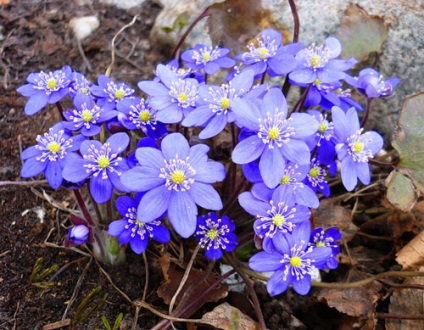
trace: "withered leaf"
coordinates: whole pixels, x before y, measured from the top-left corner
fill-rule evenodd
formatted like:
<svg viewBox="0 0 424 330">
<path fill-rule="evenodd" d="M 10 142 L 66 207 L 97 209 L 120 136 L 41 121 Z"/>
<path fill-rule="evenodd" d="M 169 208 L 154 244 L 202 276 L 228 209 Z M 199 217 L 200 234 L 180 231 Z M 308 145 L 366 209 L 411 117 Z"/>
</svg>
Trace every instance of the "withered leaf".
<svg viewBox="0 0 424 330">
<path fill-rule="evenodd" d="M 411 241 L 398 252 L 397 255 L 396 261 L 403 266 L 403 269 L 415 269 L 420 266 L 424 265 L 424 231 L 423 231 Z"/>
</svg>

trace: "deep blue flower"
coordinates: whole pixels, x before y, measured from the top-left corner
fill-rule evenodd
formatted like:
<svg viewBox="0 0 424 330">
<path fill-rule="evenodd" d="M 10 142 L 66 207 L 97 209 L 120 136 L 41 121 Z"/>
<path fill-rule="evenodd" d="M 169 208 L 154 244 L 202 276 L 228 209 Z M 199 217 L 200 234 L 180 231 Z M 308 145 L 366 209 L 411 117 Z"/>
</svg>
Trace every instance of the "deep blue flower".
<svg viewBox="0 0 424 330">
<path fill-rule="evenodd" d="M 383 76 L 377 71 L 371 68 L 367 68 L 360 71 L 357 77 L 346 76 L 344 80 L 354 87 L 361 93 L 369 98 L 377 98 L 390 96 L 400 81 L 399 78 L 394 77 L 384 80 Z"/>
<path fill-rule="evenodd" d="M 188 126 L 204 126 L 204 129 L 198 134 L 201 139 L 210 138 L 220 133 L 225 127 L 227 123 L 231 123 L 235 120 L 235 116 L 232 110 L 234 100 L 242 97 L 251 90 L 254 79 L 254 74 L 252 70 L 248 70 L 237 76 L 228 83 L 220 86 L 208 85 L 201 85 L 199 89 L 199 100 L 196 109 L 190 112 L 183 121 L 181 125 Z"/>
<path fill-rule="evenodd" d="M 337 107 L 333 107 L 332 112 L 332 117 L 334 125 L 335 134 L 337 139 L 336 150 L 338 159 L 342 162 L 341 171 L 341 176 L 343 184 L 348 191 L 352 191 L 356 187 L 358 178 L 362 183 L 366 185 L 370 183 L 370 170 L 368 162 L 369 158 L 373 158 L 383 147 L 383 138 L 377 133 L 373 131 L 362 133 L 364 128 L 360 128 L 358 114 L 354 108 L 349 109 L 346 113 L 341 109 Z"/>
<path fill-rule="evenodd" d="M 247 46 L 249 51 L 238 55 L 235 57 L 245 65 L 247 69 L 252 69 L 255 73 L 255 77 L 257 77 L 265 72 L 267 72 L 270 76 L 285 75 L 296 68 L 297 63 L 295 59 L 296 52 L 297 53 L 305 46 L 301 43 L 293 43 L 288 45 L 282 46 L 282 35 L 278 31 L 271 29 L 264 29 L 261 34 L 261 38 L 257 38 L 257 47 L 252 43 Z"/>
<path fill-rule="evenodd" d="M 239 195 L 239 202 L 245 211 L 257 218 L 254 224 L 254 230 L 257 235 L 263 239 L 263 250 L 270 251 L 274 249 L 273 240 L 277 235 L 291 233 L 297 225 L 303 222 L 308 222 L 311 214 L 310 210 L 306 207 L 289 202 L 284 196 L 274 192 L 274 193 L 269 200 L 264 200 L 253 195 L 253 192 L 245 192 Z"/>
<path fill-rule="evenodd" d="M 62 122 L 63 126 L 70 131 L 80 131 L 85 136 L 93 136 L 99 134 L 101 130 L 101 124 L 106 121 L 115 118 L 119 113 L 115 110 L 106 110 L 96 105 L 89 95 L 82 93 L 78 93 L 74 98 L 74 102 L 75 109 L 69 110 L 63 113 L 67 121 Z"/>
<path fill-rule="evenodd" d="M 85 136 L 79 135 L 72 137 L 71 134 L 65 131 L 60 123 L 58 123 L 51 128 L 45 134 L 36 136 L 37 145 L 28 148 L 22 152 L 21 157 L 25 162 L 21 170 L 20 175 L 25 178 L 36 176 L 43 172 L 48 182 L 52 188 L 56 189 L 60 187 L 63 181 L 62 172 L 65 165 L 73 155 L 73 151 L 77 151 L 80 147 L 81 143 L 85 140 Z"/>
<path fill-rule="evenodd" d="M 229 68 L 233 67 L 237 63 L 226 55 L 231 51 L 227 48 L 216 47 L 213 49 L 202 44 L 197 44 L 194 48 L 186 50 L 181 54 L 181 58 L 184 62 L 185 65 L 189 68 L 198 70 L 200 69 L 204 69 L 205 73 L 209 75 L 213 75 L 221 69 L 219 68 Z"/>
<path fill-rule="evenodd" d="M 195 233 L 195 237 L 200 244 L 202 248 L 206 249 L 205 256 L 211 260 L 216 260 L 222 258 L 223 254 L 223 250 L 227 252 L 233 251 L 237 245 L 237 236 L 233 233 L 235 226 L 232 220 L 226 216 L 219 219 L 217 213 L 210 213 L 203 216 L 199 216 L 197 219 L 197 225 Z"/>
<path fill-rule="evenodd" d="M 273 88 L 264 96 L 259 109 L 251 101 L 249 105 L 240 99 L 234 100 L 234 106 L 233 110 L 236 115 L 236 120 L 237 124 L 253 132 L 254 134 L 239 142 L 236 146 L 232 154 L 232 160 L 238 164 L 247 164 L 259 158 L 259 169 L 264 182 L 268 187 L 273 188 L 277 186 L 281 179 L 281 171 L 284 171 L 287 160 L 302 165 L 310 164 L 310 151 L 304 139 L 315 133 L 318 127 L 318 123 L 311 115 L 304 113 L 293 113 L 290 118 L 287 118 L 287 103 L 282 93 L 279 89 Z"/>
<path fill-rule="evenodd" d="M 64 66 L 62 69 L 47 73 L 42 71 L 37 73 L 30 73 L 27 78 L 28 83 L 18 88 L 17 91 L 24 96 L 29 97 L 24 109 L 26 115 L 32 115 L 38 112 L 48 104 L 53 104 L 59 101 L 69 93 L 69 87 L 72 81 L 72 69 L 68 66 Z"/>
<path fill-rule="evenodd" d="M 305 295 L 308 293 L 311 287 L 311 273 L 330 257 L 332 250 L 328 247 L 314 247 L 308 246 L 310 231 L 310 224 L 306 222 L 294 229 L 291 235 L 279 235 L 275 237 L 274 242 L 275 250 L 271 251 L 263 251 L 256 254 L 249 259 L 249 266 L 254 270 L 260 272 L 274 272 L 269 279 L 267 283 L 267 290 L 272 297 L 285 292 L 291 283 L 294 289 L 298 294 Z"/>
<path fill-rule="evenodd" d="M 112 221 L 108 227 L 108 234 L 112 236 L 118 237 L 119 243 L 124 244 L 130 243 L 131 249 L 137 254 L 143 253 L 147 247 L 149 238 L 161 243 L 166 243 L 170 241 L 170 234 L 167 228 L 161 224 L 160 220 L 151 221 L 147 223 L 137 220 L 137 207 L 141 196 L 139 193 L 136 200 L 135 200 L 127 196 L 121 196 L 116 199 L 116 208 L 121 216 L 124 218 Z"/>
<path fill-rule="evenodd" d="M 198 81 L 190 78 L 184 79 L 181 78 L 167 66 L 160 64 L 157 68 L 156 72 L 160 81 L 142 81 L 138 83 L 138 87 L 144 92 L 150 96 L 149 104 L 158 111 L 156 119 L 161 122 L 168 124 L 177 123 L 183 119 L 183 116 L 188 114 L 195 107 L 198 96 Z"/>
<path fill-rule="evenodd" d="M 67 180 L 73 182 L 81 182 L 90 177 L 90 191 L 94 200 L 98 203 L 103 203 L 109 200 L 112 196 L 114 186 L 118 190 L 124 192 L 130 192 L 120 181 L 120 176 L 129 169 L 126 159 L 119 156 L 127 147 L 129 143 L 129 136 L 125 133 L 117 133 L 110 136 L 103 145 L 100 141 L 92 140 L 87 140 L 82 143 L 80 148 L 81 156 L 71 162 L 67 163 L 63 171 L 63 177 Z"/>
<path fill-rule="evenodd" d="M 101 108 L 108 110 L 112 110 L 116 109 L 116 104 L 125 99 L 133 96 L 134 91 L 131 87 L 124 83 L 118 83 L 114 81 L 106 75 L 100 75 L 98 79 L 98 86 L 93 84 L 90 88 L 91 93 L 96 97 L 96 104 Z"/>
<path fill-rule="evenodd" d="M 289 77 L 292 82 L 298 84 L 311 84 L 318 80 L 321 83 L 332 83 L 340 80 L 345 77 L 344 71 L 348 70 L 356 64 L 358 60 L 352 59 L 346 60 L 336 59 L 341 53 L 341 44 L 335 37 L 328 37 L 325 42 L 325 45 L 320 46 L 316 46 L 313 44 L 297 53 L 296 58 L 298 62 L 297 68 L 289 73 Z"/>
<path fill-rule="evenodd" d="M 209 147 L 203 144 L 198 144 L 191 147 L 181 133 L 174 133 L 166 136 L 162 141 L 160 150 L 149 147 L 140 148 L 136 150 L 136 158 L 141 166 L 135 167 L 123 174 L 121 181 L 129 190 L 146 192 L 139 204 L 137 212 L 139 221 L 149 222 L 154 220 L 167 211 L 170 222 L 178 234 L 185 238 L 191 236 L 196 228 L 196 219 L 198 212 L 196 204 L 206 209 L 219 211 L 222 207 L 222 202 L 219 195 L 211 184 L 223 180 L 225 176 L 225 167 L 220 163 L 208 160 L 207 154 Z"/>
<path fill-rule="evenodd" d="M 89 238 L 89 235 L 90 231 L 88 227 L 83 224 L 79 224 L 79 225 L 74 226 L 69 229 L 67 238 L 72 245 L 80 245 L 86 243 Z"/>
<path fill-rule="evenodd" d="M 316 247 L 327 247 L 331 248 L 332 252 L 329 258 L 325 262 L 322 266 L 319 266 L 319 268 L 323 268 L 336 269 L 338 265 L 338 261 L 335 257 L 340 253 L 340 247 L 336 241 L 341 240 L 342 236 L 341 232 L 336 228 L 332 227 L 327 229 L 328 230 L 323 230 L 323 228 L 319 227 L 314 229 L 311 233 L 310 237 L 309 246 Z"/>
</svg>

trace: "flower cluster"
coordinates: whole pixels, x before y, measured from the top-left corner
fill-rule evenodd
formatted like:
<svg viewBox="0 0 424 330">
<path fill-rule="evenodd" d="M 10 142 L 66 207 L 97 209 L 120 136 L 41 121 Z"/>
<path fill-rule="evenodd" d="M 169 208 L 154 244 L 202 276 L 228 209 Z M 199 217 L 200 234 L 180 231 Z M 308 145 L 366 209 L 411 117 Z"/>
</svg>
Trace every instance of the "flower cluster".
<svg viewBox="0 0 424 330">
<path fill-rule="evenodd" d="M 68 246 L 85 243 L 98 244 L 102 236 L 115 242 L 98 251 L 112 249 L 115 253 L 127 243 L 136 254 L 144 253 L 151 239 L 161 244 L 168 243 L 175 234 L 187 239 L 193 235 L 209 260 L 216 260 L 237 248 L 236 226 L 253 217 L 251 237 L 255 236 L 262 250 L 250 258 L 249 266 L 257 272 L 273 272 L 267 285 L 270 295 L 282 294 L 290 285 L 300 294 L 307 294 L 311 286 L 311 273 L 316 269 L 336 269 L 341 233 L 335 228 L 310 228 L 311 209 L 319 208 L 321 196 L 330 197 L 329 175 L 335 176 L 339 165 L 342 183 L 349 192 L 357 187 L 358 179 L 364 184 L 370 184 L 370 161 L 383 147 L 383 138 L 377 132 L 365 132 L 360 123 L 357 111 L 364 111 L 362 105 L 351 97 L 350 88 L 342 89 L 346 83 L 368 99 L 364 119 L 368 115 L 370 99 L 390 96 L 399 81 L 396 77 L 385 80 L 373 69 L 362 70 L 356 78 L 346 72 L 358 62 L 354 59 L 340 59 L 342 44 L 334 37 L 327 38 L 322 45 L 295 43 L 285 43 L 279 31 L 265 29 L 255 43 L 248 44 L 247 51 L 230 58 L 230 49 L 221 47 L 212 48 L 201 44 L 182 52 L 180 60 L 158 65 L 153 79 L 138 82 L 139 94 L 126 84 L 101 74 L 96 84 L 90 84 L 85 76 L 67 66 L 53 72 L 30 73 L 27 84 L 17 90 L 29 99 L 25 106 L 25 114 L 33 115 L 49 104 L 56 104 L 63 120 L 35 139 L 38 144 L 25 150 L 20 157 L 25 161 L 20 176 L 27 178 L 43 173 L 51 187 L 56 189 L 62 186 L 74 189 L 84 215 L 88 212 L 76 191 L 86 183 L 94 203 L 107 205 L 97 208 L 96 217 L 75 221 L 66 241 Z M 211 141 L 202 141 L 216 136 L 226 129 L 232 131 L 231 155 L 222 161 L 209 160 Z M 264 81 L 267 76 L 277 78 L 284 77 L 287 82 L 302 89 L 304 94 L 294 108 L 290 109 L 281 87 Z M 207 78 L 224 69 L 231 69 L 222 85 L 207 83 Z M 73 106 L 63 111 L 59 102 L 66 97 L 71 98 Z M 247 192 L 230 188 L 251 186 Z M 235 169 L 236 164 L 241 165 L 244 178 Z M 101 223 L 108 223 L 108 230 L 104 230 Z"/>
</svg>

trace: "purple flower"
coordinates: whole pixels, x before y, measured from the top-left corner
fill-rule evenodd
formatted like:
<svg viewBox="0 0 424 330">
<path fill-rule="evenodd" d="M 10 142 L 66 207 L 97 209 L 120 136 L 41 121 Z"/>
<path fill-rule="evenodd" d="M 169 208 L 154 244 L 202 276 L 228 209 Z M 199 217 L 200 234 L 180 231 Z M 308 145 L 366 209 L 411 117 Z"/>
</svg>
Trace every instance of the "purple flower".
<svg viewBox="0 0 424 330">
<path fill-rule="evenodd" d="M 115 83 L 112 79 L 105 75 L 100 75 L 98 79 L 98 86 L 93 84 L 90 88 L 91 93 L 95 96 L 97 100 L 96 102 L 99 107 L 108 110 L 112 110 L 116 109 L 116 104 L 125 99 L 133 96 L 134 91 L 131 87 L 124 83 Z"/>
<path fill-rule="evenodd" d="M 213 49 L 202 44 L 197 44 L 194 48 L 186 50 L 181 54 L 181 58 L 184 62 L 185 65 L 189 68 L 198 70 L 203 68 L 206 74 L 212 75 L 219 71 L 220 68 L 229 68 L 233 67 L 237 63 L 226 55 L 231 51 L 227 48 L 216 47 Z"/>
<path fill-rule="evenodd" d="M 311 162 L 310 168 L 306 178 L 302 181 L 308 186 L 315 192 L 320 191 L 325 197 L 329 197 L 330 193 L 330 189 L 326 180 L 327 172 L 325 168 L 321 165 L 319 161 L 314 158 Z"/>
<path fill-rule="evenodd" d="M 60 123 L 49 129 L 49 132 L 36 136 L 37 145 L 27 148 L 21 155 L 21 159 L 25 161 L 20 174 L 22 177 L 26 178 L 35 176 L 43 172 L 50 186 L 55 189 L 59 188 L 63 182 L 62 173 L 64 166 L 68 163 L 73 151 L 77 151 L 86 137 L 79 135 L 72 137 L 71 134 L 65 131 Z"/>
<path fill-rule="evenodd" d="M 294 83 L 299 84 L 310 84 L 319 81 L 319 83 L 332 83 L 342 79 L 345 77 L 344 71 L 348 70 L 356 64 L 358 60 L 352 59 L 347 60 L 335 59 L 341 54 L 341 44 L 335 37 L 330 37 L 325 40 L 325 45 L 321 46 L 316 46 L 313 44 L 297 53 L 296 58 L 298 62 L 298 66 L 289 75 L 290 80 Z"/>
<path fill-rule="evenodd" d="M 167 243 L 170 239 L 170 234 L 167 228 L 161 224 L 161 220 L 155 220 L 147 223 L 137 220 L 137 207 L 141 196 L 138 196 L 137 201 L 127 196 L 119 196 L 116 201 L 116 207 L 119 213 L 123 218 L 119 220 L 115 220 L 110 223 L 108 227 L 108 234 L 112 236 L 118 237 L 119 243 L 124 244 L 130 243 L 131 248 L 136 254 L 140 254 L 144 252 L 147 246 L 149 238 L 161 243 Z"/>
<path fill-rule="evenodd" d="M 273 188 L 277 186 L 281 179 L 281 171 L 284 171 L 287 160 L 292 161 L 300 165 L 305 165 L 310 163 L 310 151 L 304 139 L 315 133 L 318 127 L 318 123 L 313 117 L 308 114 L 302 113 L 293 113 L 290 118 L 287 118 L 287 103 L 282 93 L 279 89 L 273 88 L 264 96 L 259 110 L 252 101 L 249 106 L 240 99 L 234 100 L 234 106 L 233 110 L 236 115 L 236 120 L 237 124 L 255 133 L 237 144 L 232 154 L 233 161 L 238 164 L 247 164 L 259 158 L 259 169 L 264 182 L 269 188 Z"/>
<path fill-rule="evenodd" d="M 299 51 L 304 47 L 302 43 L 293 43 L 282 47 L 282 35 L 278 31 L 271 29 L 264 29 L 261 34 L 261 39 L 257 38 L 257 47 L 252 43 L 247 46 L 249 51 L 236 56 L 237 59 L 247 66 L 247 69 L 252 69 L 255 73 L 255 78 L 266 71 L 270 76 L 285 75 L 296 68 L 297 63 L 294 56 Z"/>
<path fill-rule="evenodd" d="M 69 93 L 72 98 L 73 98 L 79 93 L 85 94 L 88 95 L 90 94 L 90 85 L 86 77 L 82 74 L 76 71 L 75 70 L 72 74 L 72 82 L 69 88 Z"/>
<path fill-rule="evenodd" d="M 223 250 L 229 252 L 233 251 L 237 245 L 237 236 L 233 233 L 235 226 L 232 220 L 226 216 L 219 219 L 217 213 L 210 213 L 203 216 L 199 216 L 197 219 L 197 225 L 195 235 L 196 239 L 200 244 L 202 248 L 206 249 L 205 256 L 211 260 L 216 260 L 222 258 L 223 254 Z"/>
<path fill-rule="evenodd" d="M 68 232 L 68 237 L 67 235 L 68 241 L 69 241 L 74 245 L 78 245 L 86 243 L 89 238 L 89 235 L 90 231 L 88 227 L 82 224 L 69 228 L 71 229 Z"/>
<path fill-rule="evenodd" d="M 225 176 L 225 168 L 221 163 L 208 161 L 207 154 L 209 147 L 203 144 L 198 144 L 190 147 L 183 135 L 178 133 L 174 133 L 166 136 L 162 141 L 160 150 L 149 147 L 140 148 L 136 150 L 136 157 L 141 166 L 135 167 L 123 174 L 121 181 L 129 190 L 146 192 L 139 204 L 137 212 L 139 221 L 149 222 L 154 220 L 167 211 L 170 222 L 178 234 L 185 238 L 191 236 L 196 228 L 196 219 L 198 212 L 196 204 L 206 209 L 213 210 L 219 210 L 223 207 L 220 197 L 211 184 L 223 180 Z"/>
<path fill-rule="evenodd" d="M 161 122 L 168 124 L 177 123 L 181 121 L 184 115 L 188 114 L 192 110 L 194 109 L 198 96 L 198 84 L 197 80 L 188 78 L 184 79 L 181 78 L 167 66 L 159 64 L 156 71 L 160 81 L 142 81 L 138 83 L 138 87 L 144 92 L 150 96 L 149 104 L 158 111 L 156 119 Z"/>
<path fill-rule="evenodd" d="M 383 146 L 383 139 L 379 134 L 373 131 L 362 133 L 363 128 L 360 128 L 359 119 L 355 108 L 350 108 L 346 113 L 341 109 L 337 107 L 333 107 L 332 112 L 335 134 L 337 139 L 336 150 L 338 159 L 342 162 L 341 171 L 341 176 L 343 184 L 348 191 L 352 191 L 356 187 L 358 178 L 362 183 L 366 185 L 370 183 L 370 170 L 368 162 L 369 158 L 371 158 L 381 150 Z"/>
<path fill-rule="evenodd" d="M 318 247 L 327 247 L 331 248 L 332 252 L 329 258 L 325 262 L 322 266 L 330 269 L 336 269 L 338 265 L 338 261 L 335 257 L 340 253 L 340 248 L 336 241 L 341 239 L 342 235 L 338 229 L 333 227 L 328 229 L 324 231 L 323 228 L 318 227 L 314 229 L 311 233 L 310 237 L 309 246 Z"/>
<path fill-rule="evenodd" d="M 47 73 L 42 71 L 37 73 L 32 73 L 28 75 L 27 80 L 29 84 L 26 84 L 18 88 L 17 91 L 24 96 L 29 98 L 24 109 L 26 115 L 32 115 L 38 112 L 48 104 L 53 104 L 59 101 L 69 93 L 69 87 L 72 81 L 72 69 L 68 66 L 64 66 L 62 69 Z"/>
<path fill-rule="evenodd" d="M 206 139 L 214 136 L 220 133 L 225 127 L 227 123 L 231 123 L 235 120 L 235 116 L 232 110 L 233 106 L 233 100 L 244 96 L 252 87 L 254 78 L 254 74 L 252 70 L 248 70 L 237 76 L 227 84 L 219 86 L 207 85 L 201 85 L 199 89 L 199 100 L 195 109 L 189 113 L 183 121 L 181 125 L 188 126 L 205 126 L 198 136 L 202 139 Z"/>
<path fill-rule="evenodd" d="M 263 251 L 256 254 L 249 259 L 249 265 L 253 270 L 261 272 L 274 272 L 269 279 L 267 283 L 267 290 L 272 297 L 285 292 L 288 288 L 291 283 L 294 289 L 298 294 L 305 295 L 308 293 L 311 287 L 311 273 L 330 257 L 332 250 L 327 247 L 320 247 L 312 248 L 308 244 L 310 233 L 310 226 L 308 221 L 294 229 L 291 235 L 277 235 L 274 240 L 275 251 Z"/>
<path fill-rule="evenodd" d="M 250 192 L 245 192 L 239 195 L 239 202 L 243 209 L 250 214 L 255 216 L 257 219 L 254 224 L 254 232 L 261 238 L 263 238 L 263 250 L 270 251 L 274 249 L 273 240 L 276 235 L 291 233 L 298 224 L 309 220 L 311 213 L 307 207 L 290 203 L 284 196 L 274 192 L 270 200 L 263 200 L 256 197 Z"/>
<path fill-rule="evenodd" d="M 119 113 L 115 110 L 106 110 L 96 105 L 90 96 L 79 92 L 74 98 L 74 102 L 75 109 L 66 111 L 63 113 L 67 121 L 62 122 L 63 126 L 70 131 L 79 131 L 85 136 L 93 136 L 99 134 L 101 130 L 101 124 L 106 121 L 116 117 Z"/>
<path fill-rule="evenodd" d="M 119 156 L 117 156 L 125 150 L 129 143 L 129 136 L 125 133 L 117 133 L 110 136 L 103 145 L 100 141 L 92 140 L 87 140 L 82 143 L 80 148 L 81 156 L 71 162 L 67 163 L 63 171 L 63 177 L 67 180 L 73 182 L 81 182 L 90 177 L 90 191 L 94 200 L 98 203 L 103 203 L 107 201 L 111 198 L 114 187 L 120 191 L 125 192 L 130 192 L 120 181 L 120 176 L 129 169 L 126 159 Z"/>
<path fill-rule="evenodd" d="M 344 80 L 354 87 L 361 93 L 369 98 L 377 98 L 390 96 L 400 81 L 400 79 L 395 77 L 384 80 L 383 76 L 379 72 L 371 68 L 367 68 L 360 71 L 358 77 L 354 78 L 350 76 L 346 76 Z"/>
</svg>

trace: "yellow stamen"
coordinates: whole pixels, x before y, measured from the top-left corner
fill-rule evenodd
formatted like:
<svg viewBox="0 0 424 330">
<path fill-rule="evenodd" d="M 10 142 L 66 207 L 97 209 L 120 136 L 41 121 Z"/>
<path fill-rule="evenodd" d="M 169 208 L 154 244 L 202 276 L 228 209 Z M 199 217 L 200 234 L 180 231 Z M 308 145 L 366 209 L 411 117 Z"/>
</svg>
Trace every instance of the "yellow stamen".
<svg viewBox="0 0 424 330">
<path fill-rule="evenodd" d="M 319 86 L 321 83 L 322 82 L 318 79 L 316 79 L 313 83 L 314 86 Z"/>
<path fill-rule="evenodd" d="M 50 142 L 47 147 L 49 151 L 53 153 L 57 153 L 60 149 L 60 144 L 54 141 L 52 142 Z"/>
<path fill-rule="evenodd" d="M 280 133 L 279 129 L 274 127 L 275 128 L 270 128 L 268 131 L 268 135 L 269 139 L 274 140 L 278 138 L 280 134 Z"/>
<path fill-rule="evenodd" d="M 104 156 L 100 156 L 97 160 L 97 162 L 100 168 L 103 169 L 107 168 L 109 166 L 110 162 L 108 158 L 109 157 Z"/>
<path fill-rule="evenodd" d="M 177 170 L 173 172 L 171 176 L 171 179 L 174 184 L 178 184 L 182 183 L 185 179 L 185 176 L 183 171 L 181 170 Z"/>
<path fill-rule="evenodd" d="M 121 100 L 123 97 L 124 99 L 125 93 L 126 92 L 121 89 L 120 89 L 116 91 L 115 94 L 115 98 L 119 100 Z"/>
<path fill-rule="evenodd" d="M 88 123 L 89 121 L 90 123 L 93 118 L 93 116 L 91 112 L 87 110 L 84 110 L 82 113 L 81 118 L 82 118 L 84 122 Z"/>
<path fill-rule="evenodd" d="M 299 267 L 300 266 L 302 262 L 300 257 L 296 256 L 290 258 L 290 262 L 291 266 L 295 267 Z"/>
<path fill-rule="evenodd" d="M 319 132 L 322 133 L 326 132 L 328 128 L 328 125 L 327 124 L 323 122 L 324 123 L 320 123 L 318 129 Z"/>
<path fill-rule="evenodd" d="M 275 226 L 280 227 L 285 223 L 285 218 L 284 216 L 280 214 L 277 214 L 272 217 L 272 221 Z"/>
<path fill-rule="evenodd" d="M 139 115 L 139 119 L 143 122 L 148 122 L 150 120 L 151 116 L 150 112 L 146 110 L 142 110 L 144 111 L 141 111 Z"/>
<path fill-rule="evenodd" d="M 142 227 L 146 224 L 142 222 L 141 222 L 138 220 L 137 219 L 135 224 L 140 227 Z"/>
<path fill-rule="evenodd" d="M 259 55 L 259 56 L 261 59 L 265 59 L 269 57 L 269 51 L 266 47 L 262 47 L 258 49 Z"/>
<path fill-rule="evenodd" d="M 316 243 L 316 246 L 319 247 L 325 247 L 325 243 L 321 241 L 320 241 Z"/>
<path fill-rule="evenodd" d="M 179 94 L 178 97 L 178 101 L 181 102 L 186 102 L 188 98 L 187 94 L 183 92 Z"/>
<path fill-rule="evenodd" d="M 311 58 L 310 63 L 313 68 L 316 68 L 320 66 L 322 62 L 321 61 L 321 57 L 319 55 L 315 55 Z"/>
<path fill-rule="evenodd" d="M 204 52 L 202 56 L 204 62 L 208 62 L 210 60 L 211 56 L 209 52 Z"/>
<path fill-rule="evenodd" d="M 53 78 L 49 78 L 51 79 L 48 79 L 46 85 L 47 85 L 47 89 L 48 88 L 51 90 L 55 89 L 57 87 L 57 83 L 55 79 Z"/>
<path fill-rule="evenodd" d="M 318 177 L 320 172 L 318 168 L 316 167 L 314 167 L 310 169 L 309 174 L 312 178 L 314 178 Z"/>
<path fill-rule="evenodd" d="M 215 240 L 219 235 L 218 236 L 218 231 L 215 229 L 211 229 L 206 233 L 206 237 L 207 237 L 212 240 Z"/>
<path fill-rule="evenodd" d="M 280 182 L 281 185 L 286 185 L 290 183 L 290 177 L 288 175 L 284 175 Z"/>
<path fill-rule="evenodd" d="M 230 100 L 227 98 L 225 97 L 220 100 L 220 105 L 223 110 L 225 110 L 229 108 L 230 108 Z"/>
<path fill-rule="evenodd" d="M 352 149 L 352 151 L 355 153 L 360 153 L 364 148 L 364 144 L 361 142 L 357 141 L 353 144 Z"/>
</svg>

